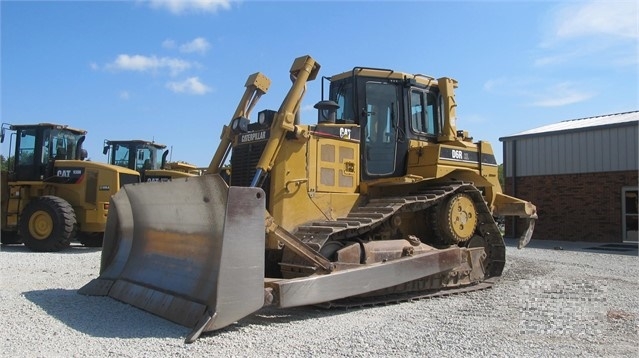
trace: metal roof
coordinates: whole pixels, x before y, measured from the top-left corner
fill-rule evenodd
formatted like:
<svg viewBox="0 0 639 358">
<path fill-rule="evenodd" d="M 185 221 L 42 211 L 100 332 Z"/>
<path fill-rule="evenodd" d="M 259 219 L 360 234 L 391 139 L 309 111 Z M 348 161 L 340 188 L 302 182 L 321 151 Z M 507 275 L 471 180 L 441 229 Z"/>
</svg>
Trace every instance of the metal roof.
<svg viewBox="0 0 639 358">
<path fill-rule="evenodd" d="M 500 141 L 507 139 L 540 135 L 547 133 L 563 132 L 584 130 L 595 127 L 621 126 L 633 122 L 639 123 L 639 111 L 630 111 L 632 112 L 627 112 L 591 117 L 576 119 L 562 121 L 558 123 L 543 126 L 517 133 L 512 135 L 499 138 Z"/>
</svg>

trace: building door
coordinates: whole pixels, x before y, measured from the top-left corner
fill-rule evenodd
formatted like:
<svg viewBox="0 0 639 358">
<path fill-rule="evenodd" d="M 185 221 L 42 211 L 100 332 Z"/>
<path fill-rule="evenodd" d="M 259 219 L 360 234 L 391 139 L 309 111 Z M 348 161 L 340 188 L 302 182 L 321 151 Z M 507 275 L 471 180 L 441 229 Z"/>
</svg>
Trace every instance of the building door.
<svg viewBox="0 0 639 358">
<path fill-rule="evenodd" d="M 637 187 L 624 187 L 622 190 L 622 211 L 623 219 L 622 217 L 623 242 L 632 242 L 636 243 L 639 242 L 639 227 L 638 223 L 639 219 L 638 200 L 639 192 Z"/>
</svg>

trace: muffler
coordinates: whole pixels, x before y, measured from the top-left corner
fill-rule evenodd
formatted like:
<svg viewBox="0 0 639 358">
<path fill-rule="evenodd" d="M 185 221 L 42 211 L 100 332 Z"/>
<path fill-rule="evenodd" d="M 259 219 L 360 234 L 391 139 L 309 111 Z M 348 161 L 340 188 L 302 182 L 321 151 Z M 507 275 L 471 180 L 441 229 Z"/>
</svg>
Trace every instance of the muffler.
<svg viewBox="0 0 639 358">
<path fill-rule="evenodd" d="M 192 342 L 203 332 L 222 328 L 260 309 L 264 302 L 264 252 L 265 228 L 264 224 L 265 194 L 261 188 L 229 187 L 219 175 L 204 176 L 176 179 L 171 182 L 146 183 L 125 185 L 111 200 L 105 232 L 99 277 L 93 280 L 79 290 L 79 294 L 109 296 L 184 326 L 194 328 L 185 341 Z"/>
</svg>

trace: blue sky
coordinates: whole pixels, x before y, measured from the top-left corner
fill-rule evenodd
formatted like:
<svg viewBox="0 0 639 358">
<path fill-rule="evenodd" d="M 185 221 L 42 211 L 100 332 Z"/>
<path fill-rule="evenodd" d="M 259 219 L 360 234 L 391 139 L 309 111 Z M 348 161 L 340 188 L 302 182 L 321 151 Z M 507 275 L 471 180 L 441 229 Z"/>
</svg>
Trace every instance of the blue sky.
<svg viewBox="0 0 639 358">
<path fill-rule="evenodd" d="M 189 1 L 0 1 L 0 82 L 0 121 L 15 124 L 54 122 L 88 130 L 85 146 L 92 161 L 107 161 L 101 150 L 104 139 L 149 139 L 172 147 L 171 159 L 206 167 L 218 144 L 222 124 L 228 123 L 242 94 L 247 76 L 260 70 L 272 80 L 272 85 L 253 113 L 265 108 L 277 110 L 290 84 L 288 71 L 295 57 L 310 54 L 322 65 L 320 74 L 327 77 L 362 65 L 457 79 L 458 129 L 468 130 L 475 139 L 491 141 L 501 164 L 503 147 L 498 138 L 559 121 L 639 109 L 639 13 L 637 1 L 248 1 L 209 0 Z M 302 123 L 315 123 L 316 114 L 312 107 L 320 98 L 320 80 L 311 83 L 303 102 Z M 2 155 L 9 156 L 8 139 L 2 146 Z"/>
</svg>

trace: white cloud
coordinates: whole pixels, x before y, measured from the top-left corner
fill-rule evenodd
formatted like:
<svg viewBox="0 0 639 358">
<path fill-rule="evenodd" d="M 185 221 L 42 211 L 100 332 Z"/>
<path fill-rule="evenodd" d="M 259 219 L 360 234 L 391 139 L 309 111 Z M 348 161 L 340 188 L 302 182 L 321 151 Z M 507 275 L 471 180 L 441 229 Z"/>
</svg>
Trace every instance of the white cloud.
<svg viewBox="0 0 639 358">
<path fill-rule="evenodd" d="M 162 69 L 168 69 L 172 75 L 176 75 L 194 66 L 189 62 L 184 60 L 173 58 L 164 57 L 160 58 L 153 56 L 119 54 L 113 62 L 106 65 L 105 67 L 112 70 L 135 71 L 141 72 L 154 71 Z"/>
<path fill-rule="evenodd" d="M 166 84 L 167 88 L 176 93 L 185 93 L 189 94 L 202 95 L 210 91 L 211 89 L 200 81 L 199 77 L 191 77 L 181 82 L 170 82 Z"/>
<path fill-rule="evenodd" d="M 637 26 L 638 20 L 637 16 L 638 6 L 636 1 L 592 1 L 585 3 L 581 3 L 571 4 L 561 8 L 555 15 L 556 26 L 555 31 L 556 38 L 564 39 L 590 36 L 593 35 L 610 35 L 616 37 L 632 38 L 636 39 L 639 38 L 639 30 Z"/>
<path fill-rule="evenodd" d="M 195 52 L 197 53 L 204 54 L 210 47 L 209 42 L 205 38 L 199 37 L 191 41 L 180 46 L 180 51 L 184 53 L 191 53 Z"/>
<path fill-rule="evenodd" d="M 555 8 L 548 15 L 547 22 L 542 25 L 544 36 L 539 45 L 542 52 L 534 62 L 537 67 L 573 63 L 578 60 L 586 60 L 589 65 L 610 66 L 619 66 L 636 65 L 638 61 L 628 61 L 632 57 L 637 58 L 637 47 L 639 36 L 639 6 L 636 1 L 622 0 L 608 1 L 593 0 L 585 2 L 571 2 Z"/>
<path fill-rule="evenodd" d="M 152 0 L 148 1 L 150 8 L 166 10 L 174 14 L 180 14 L 192 12 L 212 13 L 216 13 L 220 10 L 226 10 L 230 9 L 232 0 Z"/>
<path fill-rule="evenodd" d="M 534 96 L 538 98 L 532 102 L 532 106 L 543 107 L 558 107 L 582 102 L 591 98 L 596 94 L 592 91 L 584 90 L 575 84 L 570 82 L 564 82 L 555 84 L 544 89 L 539 93 Z"/>
<path fill-rule="evenodd" d="M 129 100 L 130 98 L 130 94 L 129 92 L 124 90 L 125 91 L 121 91 L 119 95 L 120 99 L 125 100 Z"/>
<path fill-rule="evenodd" d="M 90 68 L 93 70 L 97 70 L 99 69 L 99 65 L 97 63 L 93 62 L 89 64 Z"/>
<path fill-rule="evenodd" d="M 618 62 L 618 56 L 623 57 L 627 55 L 627 51 L 626 47 L 620 47 L 614 48 L 612 42 L 600 41 L 573 41 L 549 50 L 534 61 L 534 67 L 554 66 L 563 64 L 574 63 L 577 61 L 582 60 L 590 66 L 598 64 L 603 64 L 607 65 L 612 62 Z"/>
<path fill-rule="evenodd" d="M 523 78 L 500 78 L 487 81 L 484 85 L 484 89 L 489 92 L 497 95 L 517 97 L 530 106 L 541 107 L 558 107 L 585 101 L 597 95 L 590 87 L 584 89 L 585 86 L 575 82 L 567 81 L 557 83 L 553 83 L 553 81 L 540 78 Z"/>
<path fill-rule="evenodd" d="M 170 39 L 167 39 L 162 42 L 162 47 L 168 49 L 172 49 L 176 47 L 176 44 L 174 40 Z"/>
<path fill-rule="evenodd" d="M 500 79 L 490 79 L 485 82 L 483 87 L 485 91 L 492 92 L 501 86 L 506 82 L 506 79 L 502 78 L 498 78 Z"/>
</svg>

